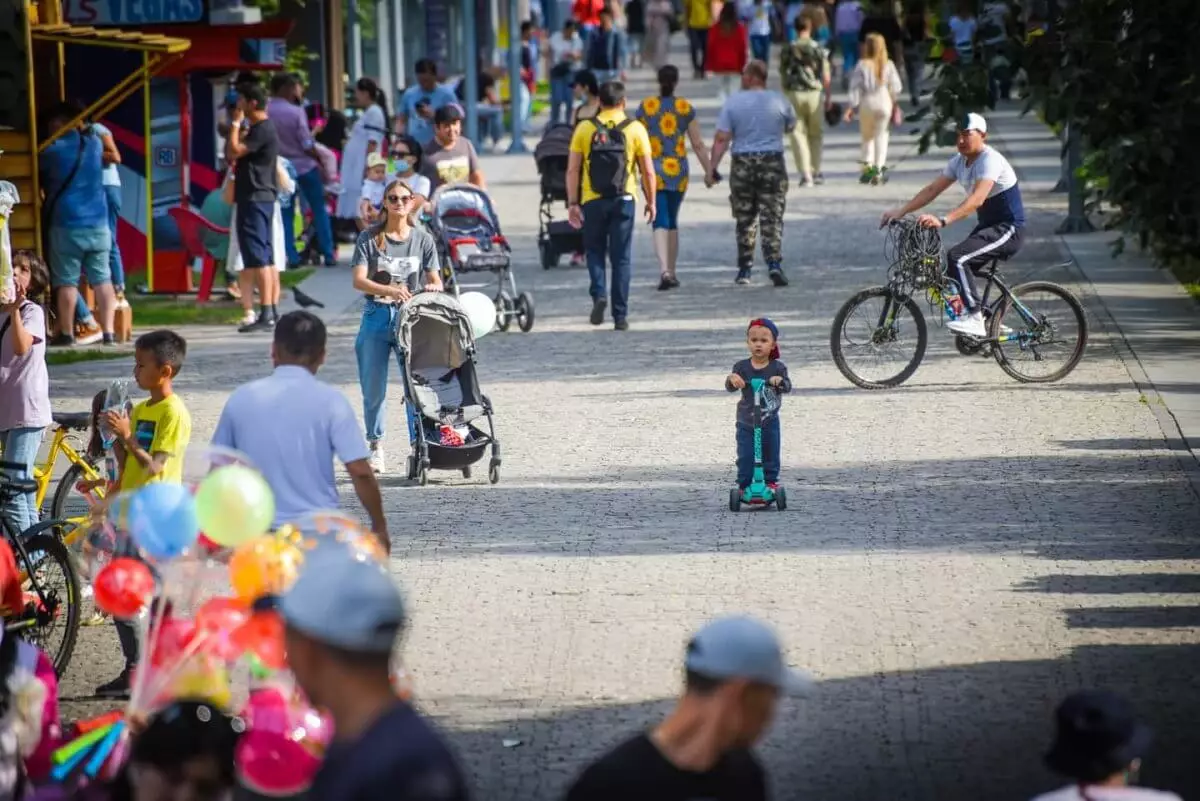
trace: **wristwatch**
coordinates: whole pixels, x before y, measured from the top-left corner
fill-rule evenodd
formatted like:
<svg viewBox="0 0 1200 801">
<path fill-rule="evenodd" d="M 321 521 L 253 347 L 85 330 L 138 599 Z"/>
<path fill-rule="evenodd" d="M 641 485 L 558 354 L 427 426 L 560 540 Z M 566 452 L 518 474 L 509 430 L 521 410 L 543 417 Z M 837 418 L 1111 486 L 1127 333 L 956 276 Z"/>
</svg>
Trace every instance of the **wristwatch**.
<svg viewBox="0 0 1200 801">
<path fill-rule="evenodd" d="M 938 218 L 941 226 L 943 228 L 948 226 L 948 222 L 946 216 L 942 216 Z"/>
</svg>

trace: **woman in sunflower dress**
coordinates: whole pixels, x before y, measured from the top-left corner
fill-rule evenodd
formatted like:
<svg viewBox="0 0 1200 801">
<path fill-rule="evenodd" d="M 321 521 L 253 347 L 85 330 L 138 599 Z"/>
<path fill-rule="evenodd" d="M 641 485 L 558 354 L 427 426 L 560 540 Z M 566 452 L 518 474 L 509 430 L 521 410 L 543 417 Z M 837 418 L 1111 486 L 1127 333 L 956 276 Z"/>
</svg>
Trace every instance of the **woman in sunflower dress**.
<svg viewBox="0 0 1200 801">
<path fill-rule="evenodd" d="M 709 154 L 702 137 L 694 108 L 688 100 L 674 95 L 680 73 L 674 65 L 666 65 L 658 70 L 659 95 L 644 99 L 633 115 L 647 127 L 656 175 L 656 216 L 653 226 L 653 241 L 661 272 L 659 290 L 664 291 L 680 286 L 675 273 L 679 250 L 678 217 L 689 182 L 688 139 L 706 174 L 709 169 Z"/>
</svg>

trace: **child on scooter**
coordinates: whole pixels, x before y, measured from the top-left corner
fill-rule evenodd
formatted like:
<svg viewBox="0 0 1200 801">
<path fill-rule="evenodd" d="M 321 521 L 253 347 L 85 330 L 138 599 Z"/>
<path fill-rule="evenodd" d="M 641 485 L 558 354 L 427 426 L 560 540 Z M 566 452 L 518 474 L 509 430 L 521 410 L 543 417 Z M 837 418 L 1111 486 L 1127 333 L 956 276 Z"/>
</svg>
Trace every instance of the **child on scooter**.
<svg viewBox="0 0 1200 801">
<path fill-rule="evenodd" d="M 780 425 L 777 412 L 779 405 L 778 394 L 790 392 L 792 388 L 786 365 L 779 359 L 778 328 L 769 318 L 751 319 L 747 331 L 747 343 L 751 357 L 737 362 L 724 382 L 728 392 L 742 391 L 737 408 L 736 439 L 737 447 L 737 482 L 739 489 L 744 490 L 752 483 L 755 462 L 754 451 L 754 426 L 753 417 L 754 395 L 750 380 L 756 378 L 765 380 L 773 399 L 765 399 L 765 413 L 761 422 L 763 471 L 766 483 L 772 490 L 777 489 L 780 466 Z"/>
</svg>

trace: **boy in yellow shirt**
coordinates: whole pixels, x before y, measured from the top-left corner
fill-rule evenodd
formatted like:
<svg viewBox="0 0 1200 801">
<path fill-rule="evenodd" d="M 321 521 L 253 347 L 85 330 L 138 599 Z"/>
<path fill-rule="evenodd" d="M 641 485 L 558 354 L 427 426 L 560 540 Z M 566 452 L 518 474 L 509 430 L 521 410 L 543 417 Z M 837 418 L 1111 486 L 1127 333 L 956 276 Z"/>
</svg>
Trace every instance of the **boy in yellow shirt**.
<svg viewBox="0 0 1200 801">
<path fill-rule="evenodd" d="M 173 380 L 180 373 L 186 354 L 186 340 L 170 330 L 158 330 L 140 336 L 135 343 L 134 379 L 139 387 L 149 393 L 149 398 L 135 405 L 128 417 L 121 409 L 106 411 L 103 418 L 116 439 L 115 448 L 121 468 L 119 486 L 120 492 L 131 492 L 153 482 L 182 482 L 183 455 L 191 437 L 191 418 L 183 402 L 173 391 Z M 138 660 L 138 643 L 134 626 L 130 622 L 115 620 L 116 626 L 126 664 L 121 674 L 115 679 L 97 688 L 96 696 L 125 699 L 129 695 L 131 670 Z"/>
</svg>

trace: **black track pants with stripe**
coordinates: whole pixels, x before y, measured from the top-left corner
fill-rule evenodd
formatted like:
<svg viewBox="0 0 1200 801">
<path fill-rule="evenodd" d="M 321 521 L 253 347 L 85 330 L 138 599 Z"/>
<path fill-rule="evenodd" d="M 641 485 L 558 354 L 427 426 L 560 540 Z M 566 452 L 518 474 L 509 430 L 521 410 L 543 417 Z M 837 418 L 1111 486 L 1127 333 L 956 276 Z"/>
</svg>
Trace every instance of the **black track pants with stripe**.
<svg viewBox="0 0 1200 801">
<path fill-rule="evenodd" d="M 980 298 L 975 282 L 975 273 L 994 259 L 1007 259 L 1019 252 L 1023 239 L 1021 229 L 1007 222 L 995 225 L 977 227 L 966 239 L 949 250 L 947 272 L 959 284 L 966 308 L 971 312 L 979 307 Z"/>
</svg>

